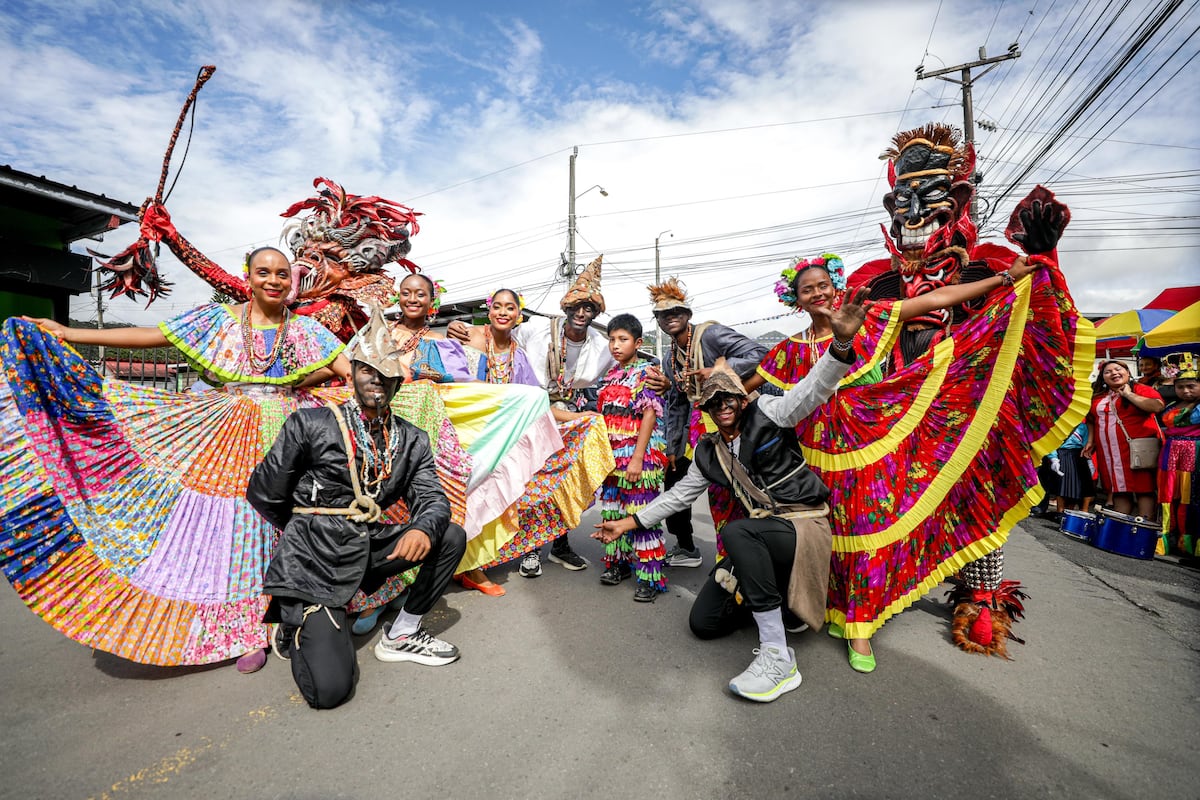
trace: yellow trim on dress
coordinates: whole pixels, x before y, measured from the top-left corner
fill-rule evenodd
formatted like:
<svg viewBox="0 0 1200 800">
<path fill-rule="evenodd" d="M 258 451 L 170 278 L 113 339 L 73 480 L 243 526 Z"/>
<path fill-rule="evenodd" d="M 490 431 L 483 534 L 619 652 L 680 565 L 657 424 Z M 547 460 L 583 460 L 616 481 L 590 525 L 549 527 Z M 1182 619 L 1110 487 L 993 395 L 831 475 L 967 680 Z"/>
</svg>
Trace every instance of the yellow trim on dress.
<svg viewBox="0 0 1200 800">
<path fill-rule="evenodd" d="M 954 343 L 952 339 L 946 339 L 934 346 L 933 357 L 933 368 L 915 399 L 898 422 L 890 428 L 885 437 L 862 449 L 841 453 L 832 453 L 801 447 L 803 455 L 809 463 L 825 472 L 843 471 L 867 466 L 894 452 L 900 444 L 920 425 L 933 402 L 940 392 L 949 369 L 953 361 Z"/>
<path fill-rule="evenodd" d="M 915 503 L 885 530 L 871 534 L 833 536 L 833 550 L 845 553 L 875 550 L 892 545 L 909 535 L 922 522 L 933 514 L 968 467 L 993 426 L 1009 387 L 1023 341 L 1028 315 L 1032 282 L 1029 275 L 1019 281 L 1014 288 L 1016 296 L 1010 315 L 1010 322 L 996 360 L 996 367 L 993 371 L 977 413 L 950 458 Z"/>
</svg>

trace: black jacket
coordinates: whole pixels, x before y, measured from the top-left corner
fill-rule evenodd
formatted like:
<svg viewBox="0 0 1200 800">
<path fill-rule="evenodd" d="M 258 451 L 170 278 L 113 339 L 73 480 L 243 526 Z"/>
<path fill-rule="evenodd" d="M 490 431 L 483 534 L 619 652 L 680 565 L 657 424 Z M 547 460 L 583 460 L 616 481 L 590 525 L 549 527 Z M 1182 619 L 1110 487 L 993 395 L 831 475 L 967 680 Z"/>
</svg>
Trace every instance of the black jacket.
<svg viewBox="0 0 1200 800">
<path fill-rule="evenodd" d="M 401 442 L 392 473 L 384 483 L 376 501 L 383 510 L 403 498 L 411 515 L 406 525 L 354 523 L 346 516 L 292 514 L 292 507 L 347 507 L 354 498 L 343 440 L 333 412 L 329 408 L 301 409 L 289 416 L 270 450 L 251 475 L 246 498 L 265 518 L 283 532 L 267 570 L 263 591 L 335 607 L 347 605 L 367 572 L 370 539 L 393 538 L 408 528 L 417 528 L 433 536 L 442 533 L 450 521 L 450 504 L 438 479 L 427 434 L 406 421 L 397 419 Z"/>
<path fill-rule="evenodd" d="M 762 489 L 779 505 L 796 505 L 818 506 L 826 501 L 830 493 L 827 487 L 807 466 L 794 428 L 777 426 L 759 408 L 755 400 L 744 409 L 741 422 L 738 458 L 755 484 Z M 695 449 L 693 461 L 711 483 L 729 488 L 730 484 L 717 460 L 714 447 L 724 446 L 719 433 L 709 433 L 701 438 Z"/>
</svg>

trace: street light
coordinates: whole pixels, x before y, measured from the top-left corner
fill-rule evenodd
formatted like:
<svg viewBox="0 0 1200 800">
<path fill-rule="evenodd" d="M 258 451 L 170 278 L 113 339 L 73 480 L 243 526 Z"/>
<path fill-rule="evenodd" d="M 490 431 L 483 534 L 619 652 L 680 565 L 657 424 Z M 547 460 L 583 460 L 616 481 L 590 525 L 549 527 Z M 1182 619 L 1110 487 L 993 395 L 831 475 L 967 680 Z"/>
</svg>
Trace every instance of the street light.
<svg viewBox="0 0 1200 800">
<path fill-rule="evenodd" d="M 578 199 L 593 189 L 599 189 L 601 196 L 607 197 L 609 193 L 601 186 L 599 184 L 595 184 L 577 195 L 576 196 L 576 200 Z"/>
<path fill-rule="evenodd" d="M 663 235 L 668 234 L 673 238 L 673 233 L 670 228 L 659 233 L 655 239 L 655 285 L 661 284 L 660 267 L 660 250 L 659 243 Z M 656 325 L 656 354 L 662 362 L 662 329 Z"/>
<path fill-rule="evenodd" d="M 592 186 L 577 194 L 575 190 L 575 160 L 578 154 L 577 145 L 569 158 L 569 203 L 568 226 L 568 245 L 567 262 L 569 274 L 574 274 L 576 253 L 575 247 L 576 221 L 575 203 L 577 199 L 593 189 L 599 189 L 601 196 L 608 196 L 608 192 L 598 184 Z"/>
</svg>

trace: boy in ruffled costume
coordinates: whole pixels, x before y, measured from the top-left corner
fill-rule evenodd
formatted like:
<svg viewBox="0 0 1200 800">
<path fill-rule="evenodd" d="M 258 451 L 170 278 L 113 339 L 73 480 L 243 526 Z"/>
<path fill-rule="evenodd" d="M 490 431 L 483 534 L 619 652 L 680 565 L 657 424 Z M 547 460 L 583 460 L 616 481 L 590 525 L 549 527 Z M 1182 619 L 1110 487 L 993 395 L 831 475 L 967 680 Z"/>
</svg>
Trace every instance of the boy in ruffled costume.
<svg viewBox="0 0 1200 800">
<path fill-rule="evenodd" d="M 613 520 L 635 514 L 661 493 L 666 460 L 662 431 L 662 403 L 658 394 L 648 385 L 647 378 L 650 362 L 640 357 L 638 351 L 643 341 L 641 323 L 630 314 L 620 314 L 609 321 L 608 330 L 610 351 L 617 364 L 604 378 L 598 396 L 598 409 L 605 419 L 616 466 L 601 488 L 602 519 Z M 658 593 L 666 591 L 666 579 L 662 571 L 665 552 L 662 529 L 656 527 L 635 529 L 606 544 L 604 562 L 606 568 L 599 581 L 606 585 L 616 585 L 634 575 L 637 582 L 634 601 L 652 603 Z"/>
</svg>

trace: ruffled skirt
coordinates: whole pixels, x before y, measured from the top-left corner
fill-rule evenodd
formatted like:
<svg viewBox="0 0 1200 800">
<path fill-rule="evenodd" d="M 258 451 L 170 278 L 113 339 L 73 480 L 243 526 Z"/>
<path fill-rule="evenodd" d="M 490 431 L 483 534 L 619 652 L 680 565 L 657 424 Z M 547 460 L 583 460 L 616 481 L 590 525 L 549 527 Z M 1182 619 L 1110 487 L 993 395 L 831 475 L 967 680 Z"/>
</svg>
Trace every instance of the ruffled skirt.
<svg viewBox="0 0 1200 800">
<path fill-rule="evenodd" d="M 277 533 L 244 499 L 249 473 L 270 446 L 287 415 L 299 406 L 346 399 L 348 389 L 320 390 L 311 394 L 206 392 L 178 394 L 102 379 L 77 353 L 29 323 L 13 319 L 5 323 L 0 356 L 0 566 L 26 604 L 56 629 L 78 642 L 142 663 L 170 666 L 217 662 L 267 645 L 262 578 Z M 470 458 L 458 444 L 435 390 L 419 385 L 402 388 L 393 408 L 428 431 L 456 521 L 465 520 Z M 407 512 L 400 503 L 387 514 L 399 522 Z"/>
</svg>

